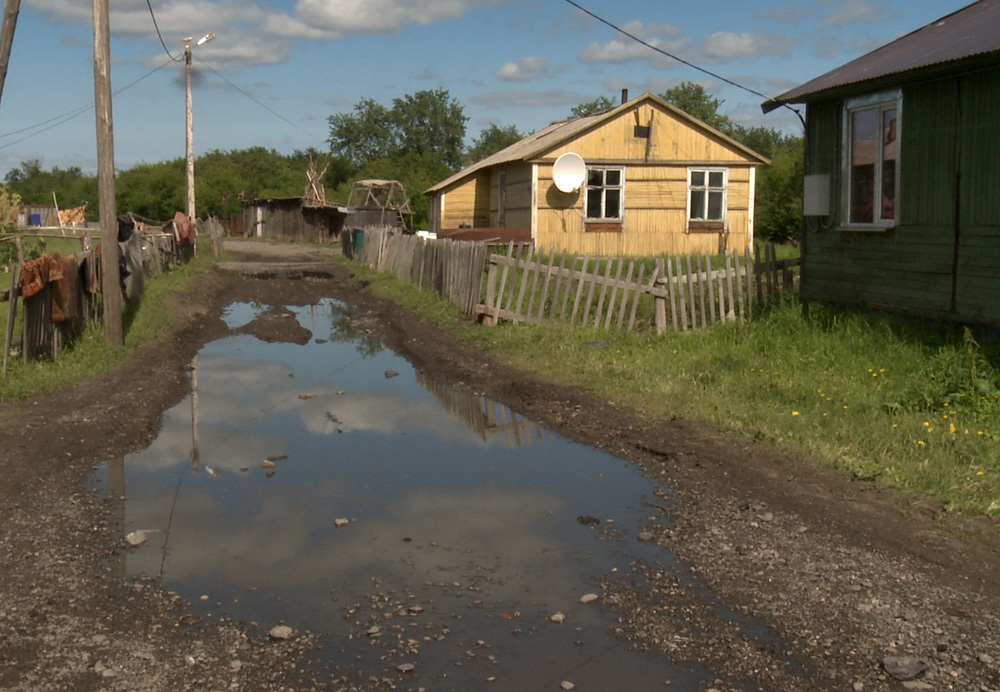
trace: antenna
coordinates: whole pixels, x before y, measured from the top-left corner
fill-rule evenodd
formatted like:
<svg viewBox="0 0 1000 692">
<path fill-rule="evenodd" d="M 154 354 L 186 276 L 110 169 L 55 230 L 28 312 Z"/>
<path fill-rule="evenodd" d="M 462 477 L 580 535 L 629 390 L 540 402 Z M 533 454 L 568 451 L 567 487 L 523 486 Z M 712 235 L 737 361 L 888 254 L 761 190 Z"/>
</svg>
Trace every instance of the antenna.
<svg viewBox="0 0 1000 692">
<path fill-rule="evenodd" d="M 558 157 L 553 166 L 553 181 L 557 189 L 565 193 L 575 192 L 582 186 L 586 178 L 587 171 L 585 162 L 577 153 L 567 152 Z"/>
</svg>

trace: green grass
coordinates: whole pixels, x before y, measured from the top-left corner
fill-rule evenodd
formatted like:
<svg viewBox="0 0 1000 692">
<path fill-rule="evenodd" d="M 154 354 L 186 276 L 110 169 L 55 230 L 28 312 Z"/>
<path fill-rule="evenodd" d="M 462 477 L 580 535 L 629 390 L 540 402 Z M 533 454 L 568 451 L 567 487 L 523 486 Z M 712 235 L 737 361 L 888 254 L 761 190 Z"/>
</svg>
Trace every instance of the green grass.
<svg viewBox="0 0 1000 692">
<path fill-rule="evenodd" d="M 103 325 L 91 325 L 67 348 L 61 352 L 56 360 L 24 364 L 19 355 L 11 357 L 7 374 L 0 379 L 0 401 L 7 402 L 53 391 L 68 384 L 107 370 L 133 354 L 138 347 L 166 331 L 174 321 L 167 305 L 167 299 L 170 294 L 187 286 L 200 274 L 210 270 L 213 262 L 209 252 L 201 252 L 197 258 L 158 277 L 146 277 L 144 294 L 140 304 L 126 305 L 123 315 L 124 346 L 116 348 L 106 346 Z M 5 330 L 10 302 L 0 303 L 0 329 Z M 22 310 L 19 302 L 15 334 L 15 343 L 20 335 Z M 0 272 L 0 287 L 9 288 L 10 274 Z M 2 345 L 5 332 L 0 332 L 0 349 Z"/>
<path fill-rule="evenodd" d="M 422 313 L 466 341 L 546 379 L 574 384 L 654 418 L 678 416 L 708 422 L 724 430 L 787 447 L 877 486 L 898 488 L 914 498 L 935 497 L 959 516 L 1000 514 L 1000 350 L 996 345 L 981 346 L 970 333 L 954 326 L 929 327 L 910 319 L 785 299 L 749 323 L 719 325 L 703 332 L 661 336 L 577 328 L 552 328 L 504 324 L 492 328 L 478 327 L 458 318 L 458 311 L 433 294 L 363 269 L 356 269 L 375 292 Z M 593 348 L 594 340 L 607 340 L 605 348 Z"/>
</svg>

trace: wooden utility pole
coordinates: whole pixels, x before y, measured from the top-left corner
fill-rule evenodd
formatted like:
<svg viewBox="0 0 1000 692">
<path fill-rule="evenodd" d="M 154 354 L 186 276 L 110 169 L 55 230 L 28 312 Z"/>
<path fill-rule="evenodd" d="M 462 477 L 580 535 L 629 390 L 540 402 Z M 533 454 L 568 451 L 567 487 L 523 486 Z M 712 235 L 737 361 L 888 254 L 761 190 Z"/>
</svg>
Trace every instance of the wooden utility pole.
<svg viewBox="0 0 1000 692">
<path fill-rule="evenodd" d="M 9 63 L 9 59 L 19 11 L 20 0 L 6 0 L 4 11 L 2 26 L 0 29 L 0 98 L 2 94 Z"/>
<path fill-rule="evenodd" d="M 119 270 L 116 208 L 116 195 L 111 81 L 110 74 L 110 43 L 109 0 L 93 0 L 95 101 L 97 134 L 98 178 L 101 233 L 101 266 L 104 321 L 107 344 L 111 346 L 123 346 L 122 305 Z"/>
</svg>

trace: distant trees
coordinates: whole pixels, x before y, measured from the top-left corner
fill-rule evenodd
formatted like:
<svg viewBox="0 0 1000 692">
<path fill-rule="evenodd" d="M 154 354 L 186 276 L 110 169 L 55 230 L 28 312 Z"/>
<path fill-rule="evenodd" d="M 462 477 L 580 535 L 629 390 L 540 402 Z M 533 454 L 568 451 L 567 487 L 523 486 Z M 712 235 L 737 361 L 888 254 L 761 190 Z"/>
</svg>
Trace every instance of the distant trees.
<svg viewBox="0 0 1000 692">
<path fill-rule="evenodd" d="M 54 167 L 49 171 L 43 170 L 40 159 L 34 159 L 20 163 L 20 167 L 10 169 L 6 175 L 5 182 L 10 192 L 19 196 L 22 204 L 49 205 L 53 204 L 53 193 L 60 207 L 64 208 L 81 206 L 87 204 L 88 219 L 96 220 L 99 212 L 96 175 L 85 174 L 79 167 L 62 168 Z"/>
<path fill-rule="evenodd" d="M 513 125 L 503 127 L 493 123 L 481 131 L 479 136 L 473 140 L 465 155 L 465 161 L 467 165 L 474 163 L 491 155 L 523 139 L 525 135 L 519 131 L 517 127 Z"/>
</svg>

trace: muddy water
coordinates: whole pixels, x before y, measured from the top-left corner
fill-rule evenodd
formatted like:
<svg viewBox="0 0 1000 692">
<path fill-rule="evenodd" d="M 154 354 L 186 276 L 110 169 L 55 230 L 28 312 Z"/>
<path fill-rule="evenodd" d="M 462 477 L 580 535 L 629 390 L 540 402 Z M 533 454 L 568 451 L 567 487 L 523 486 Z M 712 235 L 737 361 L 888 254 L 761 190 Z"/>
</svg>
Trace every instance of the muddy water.
<svg viewBox="0 0 1000 692">
<path fill-rule="evenodd" d="M 557 689 L 561 680 L 575 681 L 579 689 L 624 689 L 659 689 L 669 680 L 678 689 L 693 689 L 716 677 L 707 670 L 674 667 L 654 655 L 635 652 L 610 632 L 616 616 L 600 603 L 581 605 L 582 595 L 601 592 L 600 581 L 625 575 L 634 559 L 671 563 L 669 553 L 637 539 L 651 511 L 644 501 L 656 501 L 650 481 L 619 459 L 561 438 L 496 403 L 426 380 L 404 360 L 351 326 L 346 306 L 332 301 L 308 308 L 293 308 L 288 320 L 312 332 L 307 344 L 269 343 L 242 333 L 205 345 L 192 367 L 195 394 L 165 414 L 162 432 L 147 449 L 109 463 L 101 478 L 111 497 L 120 498 L 122 532 L 147 531 L 147 543 L 123 553 L 116 566 L 122 575 L 156 577 L 192 604 L 193 613 L 241 619 L 262 636 L 278 623 L 321 635 L 322 658 L 417 689 L 495 689 L 514 690 Z M 226 319 L 235 331 L 254 321 L 261 308 L 238 303 L 227 310 Z M 416 669 L 403 675 L 395 667 L 413 663 Z M 595 527 L 580 522 L 582 516 L 601 520 Z M 566 616 L 562 625 L 549 620 L 557 612 Z"/>
</svg>

